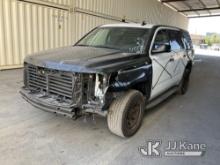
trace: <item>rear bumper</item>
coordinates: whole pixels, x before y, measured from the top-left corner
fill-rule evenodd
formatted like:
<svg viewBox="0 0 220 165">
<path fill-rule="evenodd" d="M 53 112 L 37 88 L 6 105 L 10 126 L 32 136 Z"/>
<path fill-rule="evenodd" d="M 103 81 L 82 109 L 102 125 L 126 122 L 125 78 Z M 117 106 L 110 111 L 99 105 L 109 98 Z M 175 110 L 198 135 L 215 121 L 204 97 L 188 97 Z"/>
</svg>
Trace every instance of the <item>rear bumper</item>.
<svg viewBox="0 0 220 165">
<path fill-rule="evenodd" d="M 28 102 L 37 108 L 38 108 L 45 111 L 54 113 L 70 117 L 72 118 L 73 117 L 76 115 L 74 109 L 75 108 L 77 108 L 73 105 L 71 105 L 59 103 L 60 104 L 51 103 L 51 98 L 44 98 L 43 95 L 41 96 L 38 94 L 30 93 L 30 90 L 25 90 L 27 89 L 22 88 L 20 92 L 23 98 Z"/>
</svg>

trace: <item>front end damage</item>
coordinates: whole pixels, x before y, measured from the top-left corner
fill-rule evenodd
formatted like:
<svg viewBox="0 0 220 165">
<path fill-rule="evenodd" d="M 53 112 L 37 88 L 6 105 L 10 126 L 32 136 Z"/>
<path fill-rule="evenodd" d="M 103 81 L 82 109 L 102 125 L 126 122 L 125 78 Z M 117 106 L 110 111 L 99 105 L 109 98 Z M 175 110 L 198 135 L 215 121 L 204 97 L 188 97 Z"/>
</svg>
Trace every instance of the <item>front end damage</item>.
<svg viewBox="0 0 220 165">
<path fill-rule="evenodd" d="M 109 80 L 108 75 L 93 73 L 78 73 L 67 71 L 62 71 L 54 69 L 49 69 L 44 67 L 40 67 L 30 64 L 25 64 L 24 75 L 24 86 L 20 92 L 25 100 L 32 104 L 34 106 L 43 110 L 71 117 L 76 117 L 81 115 L 85 113 L 95 113 L 104 116 L 107 114 L 106 107 L 107 103 L 106 94 L 107 93 Z"/>
</svg>

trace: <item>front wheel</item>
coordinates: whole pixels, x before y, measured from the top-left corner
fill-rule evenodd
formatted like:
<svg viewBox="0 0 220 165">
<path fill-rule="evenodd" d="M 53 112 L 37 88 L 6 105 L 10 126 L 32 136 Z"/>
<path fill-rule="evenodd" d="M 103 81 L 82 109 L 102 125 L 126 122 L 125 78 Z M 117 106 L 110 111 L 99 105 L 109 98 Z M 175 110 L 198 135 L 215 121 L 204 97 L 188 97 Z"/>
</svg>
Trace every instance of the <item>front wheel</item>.
<svg viewBox="0 0 220 165">
<path fill-rule="evenodd" d="M 134 90 L 130 90 L 117 98 L 117 99 L 113 101 L 110 107 L 109 112 L 107 118 L 108 126 L 111 132 L 121 137 L 130 137 L 136 133 L 140 127 L 142 122 L 144 111 L 144 98 L 142 94 L 138 91 Z"/>
</svg>

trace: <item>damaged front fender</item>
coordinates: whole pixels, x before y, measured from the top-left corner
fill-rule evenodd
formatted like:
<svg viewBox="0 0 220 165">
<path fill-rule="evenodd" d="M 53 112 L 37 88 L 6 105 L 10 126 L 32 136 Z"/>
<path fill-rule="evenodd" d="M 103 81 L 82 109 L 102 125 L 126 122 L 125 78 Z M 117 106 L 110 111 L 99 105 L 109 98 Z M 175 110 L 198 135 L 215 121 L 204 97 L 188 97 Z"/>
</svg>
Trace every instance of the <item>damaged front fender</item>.
<svg viewBox="0 0 220 165">
<path fill-rule="evenodd" d="M 145 83 L 150 81 L 151 83 L 152 77 L 152 65 L 143 65 L 145 66 L 137 67 L 133 67 L 128 69 L 122 70 L 119 71 L 115 77 L 111 79 L 110 86 L 109 90 L 112 91 L 122 91 L 130 89 L 135 86 L 139 84 Z"/>
</svg>

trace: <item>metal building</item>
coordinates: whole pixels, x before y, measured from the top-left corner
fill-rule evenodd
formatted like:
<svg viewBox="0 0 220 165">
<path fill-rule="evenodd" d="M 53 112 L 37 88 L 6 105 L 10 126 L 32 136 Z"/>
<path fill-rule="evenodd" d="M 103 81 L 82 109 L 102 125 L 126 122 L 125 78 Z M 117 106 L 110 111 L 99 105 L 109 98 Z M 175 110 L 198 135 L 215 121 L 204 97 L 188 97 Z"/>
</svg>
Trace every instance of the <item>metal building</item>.
<svg viewBox="0 0 220 165">
<path fill-rule="evenodd" d="M 96 26 L 102 24 L 118 22 L 124 18 L 129 22 L 140 22 L 144 20 L 148 23 L 172 25 L 187 29 L 188 23 L 188 19 L 184 16 L 163 5 L 158 0 L 79 0 L 0 0 L 0 69 L 9 69 L 22 67 L 24 57 L 32 53 L 58 47 L 66 46 L 74 43 L 84 34 Z"/>
</svg>

